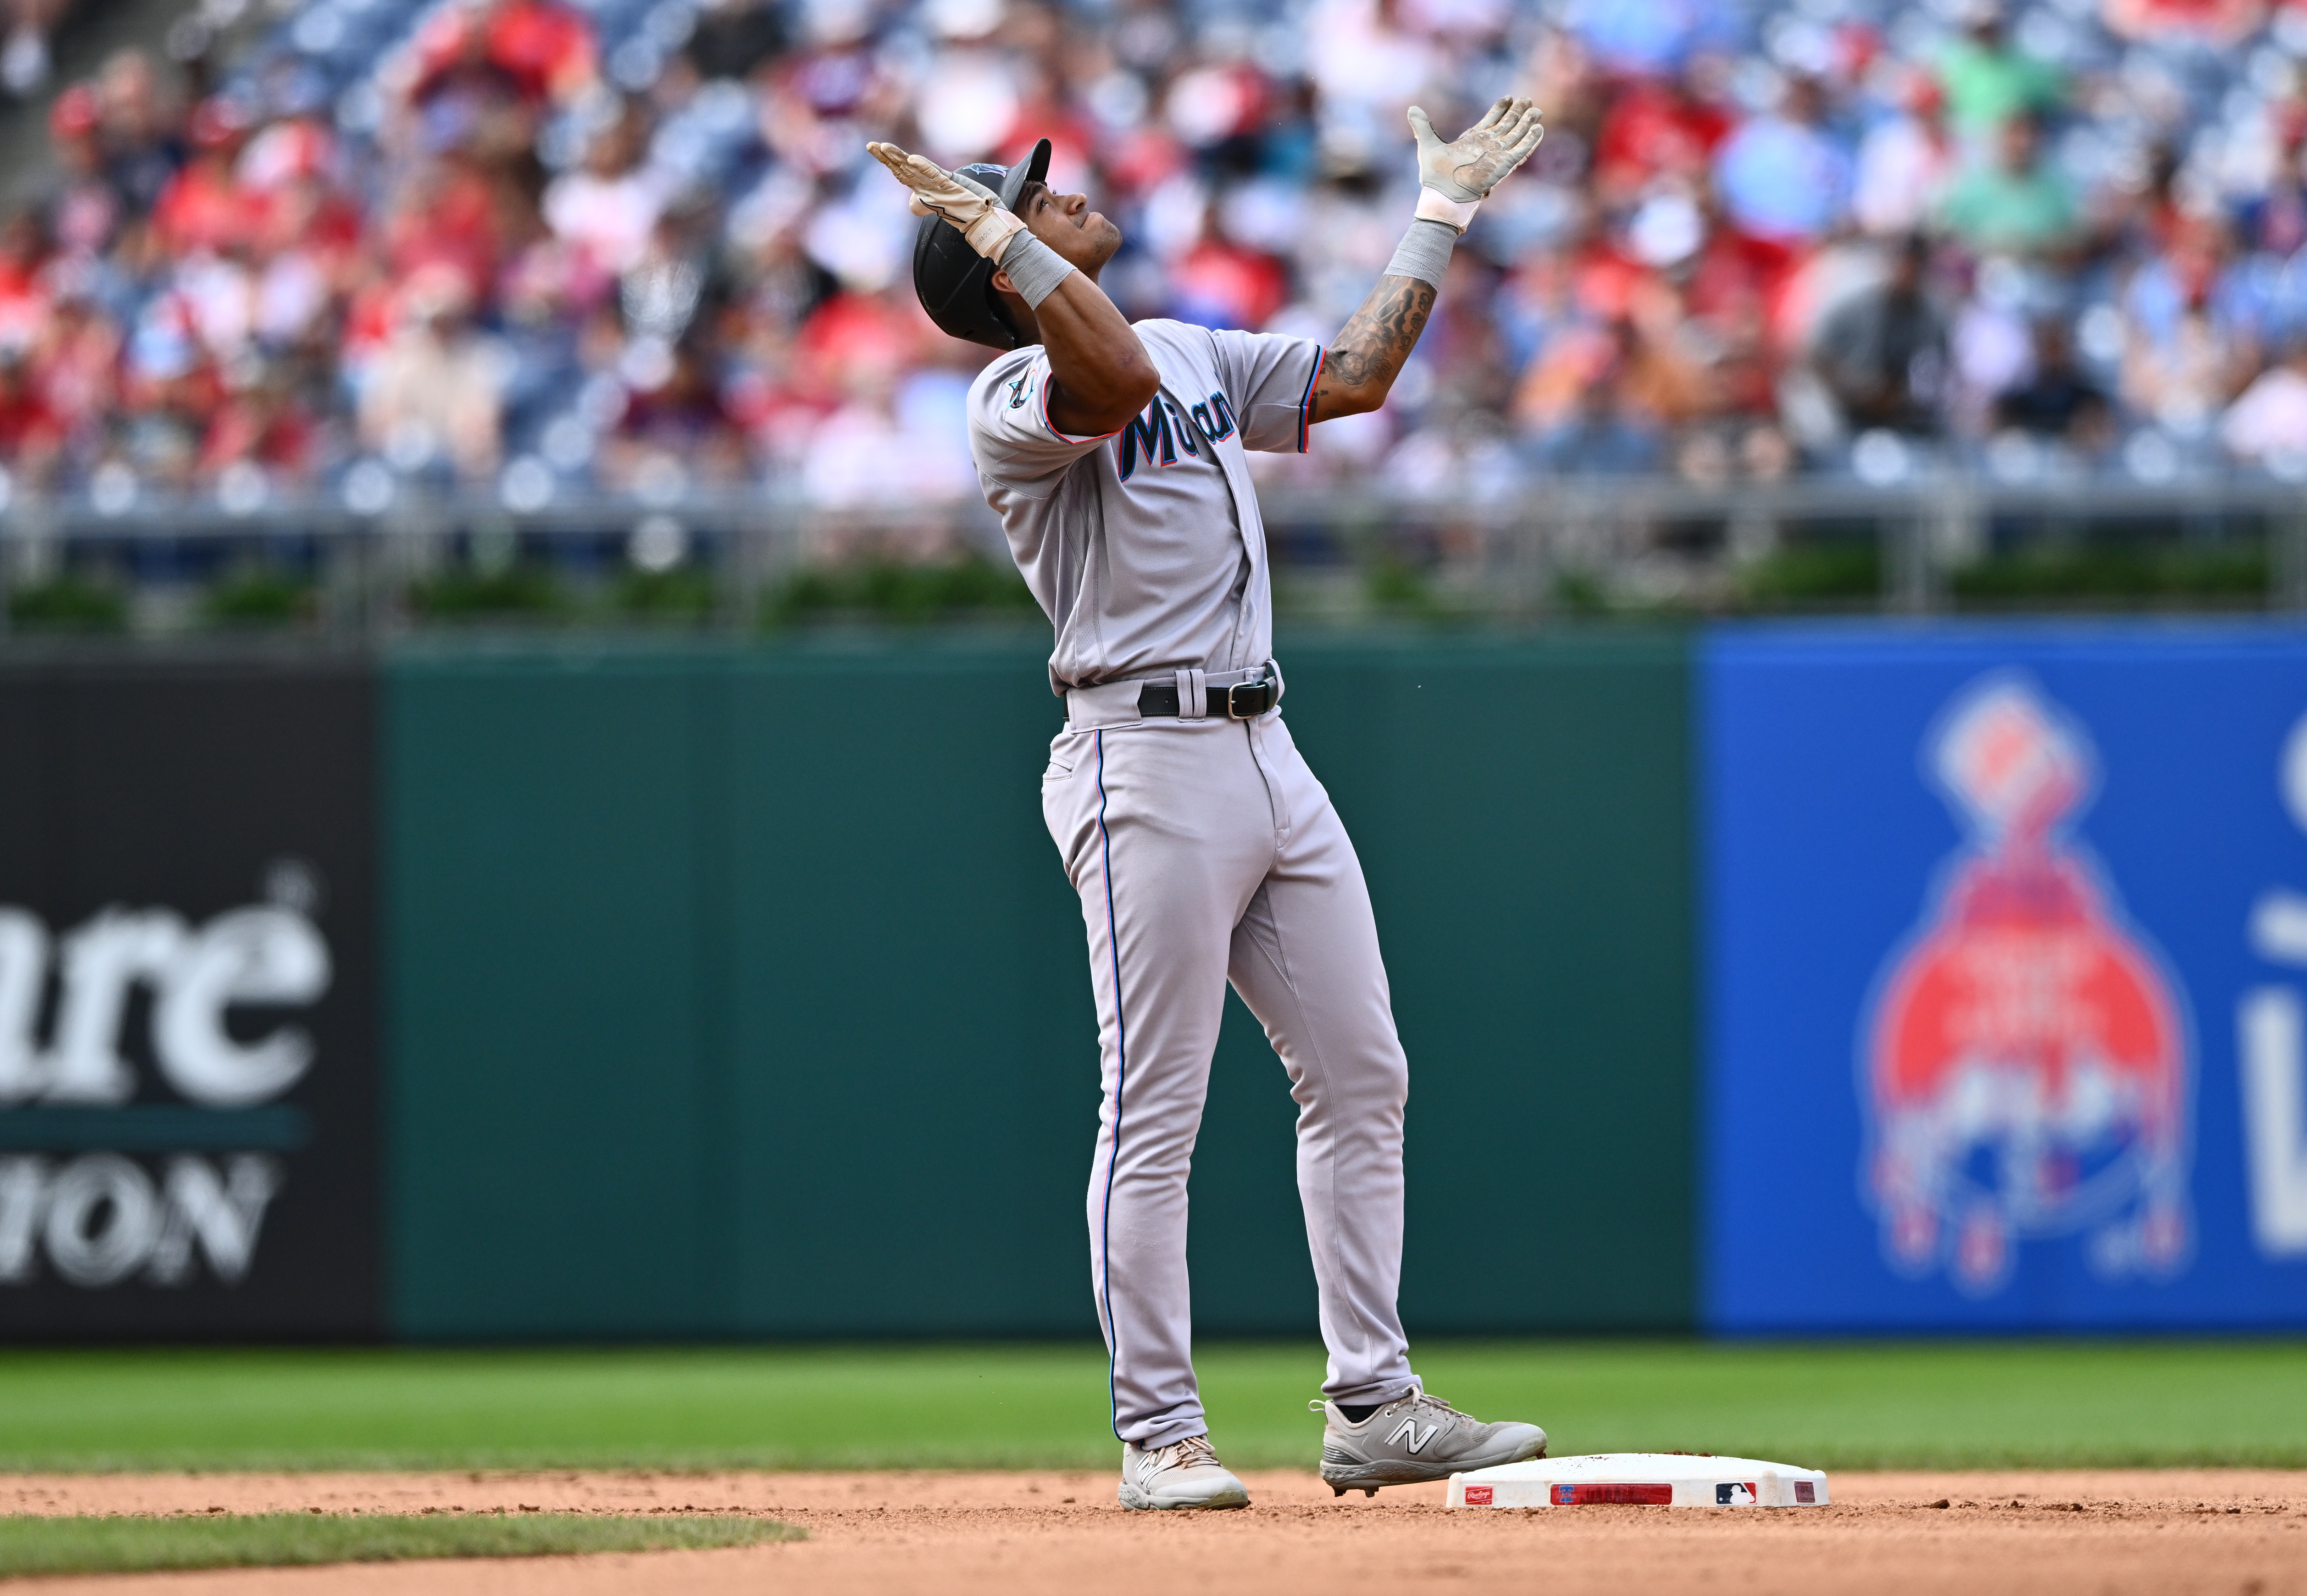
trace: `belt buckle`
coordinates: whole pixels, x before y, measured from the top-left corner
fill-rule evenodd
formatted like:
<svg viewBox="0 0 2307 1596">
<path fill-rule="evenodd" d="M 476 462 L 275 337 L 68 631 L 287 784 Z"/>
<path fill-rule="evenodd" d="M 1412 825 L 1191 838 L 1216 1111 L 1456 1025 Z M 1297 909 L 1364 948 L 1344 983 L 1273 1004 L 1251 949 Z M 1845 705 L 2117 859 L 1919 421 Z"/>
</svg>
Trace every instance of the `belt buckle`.
<svg viewBox="0 0 2307 1596">
<path fill-rule="evenodd" d="M 1235 683 L 1226 688 L 1226 714 L 1231 720 L 1246 721 L 1256 717 L 1273 708 L 1271 678 L 1256 682 Z M 1253 699 L 1246 699 L 1241 695 L 1257 695 Z M 1255 707 L 1244 708 L 1246 703 Z"/>
</svg>

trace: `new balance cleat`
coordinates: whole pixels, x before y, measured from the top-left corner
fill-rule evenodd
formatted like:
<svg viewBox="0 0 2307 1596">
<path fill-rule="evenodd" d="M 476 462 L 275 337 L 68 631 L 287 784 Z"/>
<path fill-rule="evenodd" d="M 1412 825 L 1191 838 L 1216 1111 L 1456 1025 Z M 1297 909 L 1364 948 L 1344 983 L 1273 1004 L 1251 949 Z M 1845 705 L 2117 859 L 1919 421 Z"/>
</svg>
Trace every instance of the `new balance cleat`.
<svg viewBox="0 0 2307 1596">
<path fill-rule="evenodd" d="M 1546 1433 L 1536 1425 L 1514 1422 L 1484 1423 L 1461 1412 L 1440 1399 L 1414 1391 L 1378 1409 L 1358 1424 L 1346 1419 L 1334 1403 L 1315 1400 L 1308 1408 L 1325 1416 L 1320 1475 L 1338 1497 L 1353 1488 L 1372 1496 L 1383 1486 L 1443 1480 L 1458 1472 L 1544 1456 L 1547 1444 Z"/>
<path fill-rule="evenodd" d="M 1218 1509 L 1247 1507 L 1249 1499 L 1245 1485 L 1220 1463 L 1205 1434 L 1147 1451 L 1126 1443 L 1119 1498 L 1123 1508 L 1134 1510 Z"/>
</svg>

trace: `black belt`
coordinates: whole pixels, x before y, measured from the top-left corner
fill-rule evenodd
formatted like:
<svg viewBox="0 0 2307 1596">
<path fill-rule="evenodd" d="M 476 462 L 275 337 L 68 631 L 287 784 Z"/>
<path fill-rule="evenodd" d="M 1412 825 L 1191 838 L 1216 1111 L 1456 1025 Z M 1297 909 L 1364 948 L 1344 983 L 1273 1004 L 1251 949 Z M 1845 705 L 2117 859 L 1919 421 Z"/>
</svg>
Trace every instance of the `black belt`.
<svg viewBox="0 0 2307 1596">
<path fill-rule="evenodd" d="M 1279 684 L 1271 679 L 1206 689 L 1207 718 L 1253 719 L 1272 709 L 1278 700 Z M 1140 716 L 1147 717 L 1175 717 L 1182 713 L 1176 682 L 1150 681 L 1143 684 L 1136 702 Z"/>
</svg>

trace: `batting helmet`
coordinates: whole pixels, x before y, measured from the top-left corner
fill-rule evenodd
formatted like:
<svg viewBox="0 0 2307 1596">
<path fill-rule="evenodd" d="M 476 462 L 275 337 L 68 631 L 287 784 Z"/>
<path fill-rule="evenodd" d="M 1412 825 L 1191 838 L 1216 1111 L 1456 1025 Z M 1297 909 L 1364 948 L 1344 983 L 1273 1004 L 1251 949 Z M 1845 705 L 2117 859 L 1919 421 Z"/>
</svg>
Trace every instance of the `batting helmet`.
<svg viewBox="0 0 2307 1596">
<path fill-rule="evenodd" d="M 913 250 L 913 279 L 919 301 L 936 325 L 951 336 L 1003 350 L 1017 348 L 1021 340 L 1007 318 L 991 282 L 996 263 L 977 254 L 958 229 L 934 214 L 922 219 Z M 1042 139 L 1025 161 L 1008 168 L 982 162 L 959 168 L 959 173 L 996 192 L 1004 208 L 1013 210 L 1027 184 L 1045 181 L 1051 151 L 1051 141 Z"/>
</svg>

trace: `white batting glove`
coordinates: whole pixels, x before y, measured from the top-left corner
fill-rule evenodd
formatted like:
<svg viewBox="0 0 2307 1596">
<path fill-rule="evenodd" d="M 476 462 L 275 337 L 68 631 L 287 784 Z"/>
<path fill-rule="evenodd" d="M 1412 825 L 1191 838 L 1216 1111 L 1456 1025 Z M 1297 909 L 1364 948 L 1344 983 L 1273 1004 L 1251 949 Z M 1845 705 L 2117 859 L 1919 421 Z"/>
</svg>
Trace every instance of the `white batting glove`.
<svg viewBox="0 0 2307 1596">
<path fill-rule="evenodd" d="M 1421 190 L 1417 213 L 1419 218 L 1445 222 L 1463 232 L 1483 197 L 1536 150 L 1544 134 L 1539 112 L 1526 97 L 1499 98 L 1479 122 L 1447 144 L 1438 138 L 1426 112 L 1413 105 L 1407 115 L 1417 142 Z"/>
<path fill-rule="evenodd" d="M 998 195 L 969 177 L 948 171 L 923 157 L 887 142 L 868 142 L 867 150 L 913 192 L 909 208 L 917 215 L 936 214 L 961 231 L 972 248 L 982 257 L 997 261 L 1012 237 L 1025 227 L 1024 220 L 1002 206 Z"/>
</svg>

